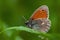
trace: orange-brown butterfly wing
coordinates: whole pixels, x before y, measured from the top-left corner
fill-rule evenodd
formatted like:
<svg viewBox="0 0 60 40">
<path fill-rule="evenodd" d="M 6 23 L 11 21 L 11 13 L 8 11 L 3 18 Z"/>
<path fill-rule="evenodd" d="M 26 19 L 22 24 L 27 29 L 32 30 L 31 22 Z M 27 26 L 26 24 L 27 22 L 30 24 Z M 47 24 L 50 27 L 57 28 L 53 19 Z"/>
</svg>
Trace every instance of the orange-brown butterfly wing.
<svg viewBox="0 0 60 40">
<path fill-rule="evenodd" d="M 48 7 L 46 5 L 42 5 L 44 6 L 39 7 L 33 14 L 31 17 L 31 19 L 35 19 L 42 18 L 48 18 Z"/>
</svg>

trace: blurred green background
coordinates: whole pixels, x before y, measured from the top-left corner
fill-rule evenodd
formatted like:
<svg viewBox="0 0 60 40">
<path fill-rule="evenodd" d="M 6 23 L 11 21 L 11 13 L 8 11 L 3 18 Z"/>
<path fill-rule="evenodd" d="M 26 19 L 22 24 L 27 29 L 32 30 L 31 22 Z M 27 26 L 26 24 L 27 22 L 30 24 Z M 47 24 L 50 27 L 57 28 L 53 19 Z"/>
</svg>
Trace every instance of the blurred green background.
<svg viewBox="0 0 60 40">
<path fill-rule="evenodd" d="M 47 5 L 49 8 L 49 18 L 51 21 L 51 28 L 47 34 L 53 35 L 52 37 L 51 35 L 52 38 L 48 40 L 60 40 L 60 0 L 0 0 L 0 32 L 6 29 L 7 28 L 11 27 L 15 27 L 16 25 L 16 27 L 21 26 L 27 26 L 24 24 L 25 20 L 21 17 L 24 16 L 25 16 L 26 19 L 30 19 L 29 18 L 36 9 L 42 5 Z M 6 31 L 2 33 L 0 33 L 0 40 L 39 40 L 41 39 L 36 36 L 39 36 L 35 33 L 31 33 L 27 31 L 28 32 L 24 31 L 20 31 L 12 30 L 8 30 L 10 31 Z M 55 36 L 55 37 L 54 38 L 54 36 Z M 45 39 L 44 38 L 44 40 L 45 40 Z M 49 37 L 49 38 L 50 38 L 50 37 Z"/>
</svg>

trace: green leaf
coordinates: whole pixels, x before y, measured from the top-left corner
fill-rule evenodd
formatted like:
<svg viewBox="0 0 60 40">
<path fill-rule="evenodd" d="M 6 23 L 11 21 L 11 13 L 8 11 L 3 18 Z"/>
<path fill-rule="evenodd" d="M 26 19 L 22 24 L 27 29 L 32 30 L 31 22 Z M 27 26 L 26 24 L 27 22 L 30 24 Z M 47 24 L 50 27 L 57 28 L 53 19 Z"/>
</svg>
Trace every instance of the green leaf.
<svg viewBox="0 0 60 40">
<path fill-rule="evenodd" d="M 52 34 L 43 33 L 36 30 L 31 29 L 26 27 L 21 26 L 17 27 L 18 26 L 14 27 L 7 28 L 1 32 L 0 33 L 1 34 L 4 32 L 11 30 L 13 30 L 20 31 L 21 34 L 21 31 L 24 31 L 34 34 L 35 34 L 39 37 L 40 37 L 41 40 L 41 37 L 48 38 L 52 39 L 51 40 L 55 38 Z M 17 32 L 16 31 L 16 33 L 17 33 Z"/>
</svg>

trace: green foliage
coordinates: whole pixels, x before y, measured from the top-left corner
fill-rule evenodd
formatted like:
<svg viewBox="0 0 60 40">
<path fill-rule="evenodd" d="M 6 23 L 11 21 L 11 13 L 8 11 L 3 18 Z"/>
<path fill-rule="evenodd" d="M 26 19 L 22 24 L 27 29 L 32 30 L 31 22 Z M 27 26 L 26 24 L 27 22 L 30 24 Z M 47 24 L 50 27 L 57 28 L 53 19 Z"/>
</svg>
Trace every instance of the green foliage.
<svg viewBox="0 0 60 40">
<path fill-rule="evenodd" d="M 60 0 L 0 0 L 0 40 L 46 40 L 47 37 L 48 39 L 49 40 L 60 40 L 60 10 L 59 12 L 60 8 Z M 49 18 L 51 21 L 51 28 L 48 33 L 43 33 L 36 30 L 31 29 L 26 27 L 25 23 L 24 25 L 25 20 L 21 17 L 24 16 L 25 16 L 26 19 L 30 19 L 29 18 L 36 9 L 42 5 L 47 5 L 49 8 Z M 41 37 L 42 37 L 42 38 L 41 39 Z M 42 39 L 43 38 L 45 39 Z"/>
<path fill-rule="evenodd" d="M 16 27 L 10 27 L 10 28 L 6 28 L 6 29 L 4 29 L 3 31 L 0 32 L 0 34 L 1 36 L 6 36 L 1 38 L 2 40 L 7 40 L 8 39 L 8 40 L 40 40 L 41 39 L 41 37 L 43 37 L 43 38 L 49 38 L 50 39 L 53 40 L 53 39 L 57 39 L 56 36 L 52 35 L 52 34 L 46 34 L 46 33 L 43 33 L 36 30 L 30 29 L 31 28 L 23 27 L 23 26 L 19 26 L 19 27 L 16 26 Z M 2 38 L 4 38 L 4 39 L 2 39 Z M 43 39 L 46 40 L 46 39 Z M 23 37 L 23 36 L 25 36 Z M 40 37 L 40 36 L 42 36 Z M 26 37 L 24 38 L 24 37 Z M 1 34 L 2 34 L 2 35 Z M 24 35 L 23 35 L 24 34 Z M 7 37 L 8 37 L 8 38 Z M 22 38 L 21 38 L 22 37 Z"/>
</svg>

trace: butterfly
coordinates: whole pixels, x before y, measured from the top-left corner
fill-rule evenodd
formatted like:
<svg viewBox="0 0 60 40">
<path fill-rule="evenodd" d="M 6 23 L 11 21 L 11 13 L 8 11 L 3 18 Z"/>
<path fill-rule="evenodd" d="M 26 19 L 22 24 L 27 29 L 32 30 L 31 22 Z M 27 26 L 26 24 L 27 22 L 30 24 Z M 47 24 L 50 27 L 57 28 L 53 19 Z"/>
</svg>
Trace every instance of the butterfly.
<svg viewBox="0 0 60 40">
<path fill-rule="evenodd" d="M 41 6 L 34 11 L 34 12 L 28 21 L 25 22 L 25 23 L 29 28 L 43 32 L 48 32 L 48 30 L 49 30 L 51 25 L 51 21 L 49 19 L 49 10 L 48 6 L 44 5 Z"/>
</svg>

